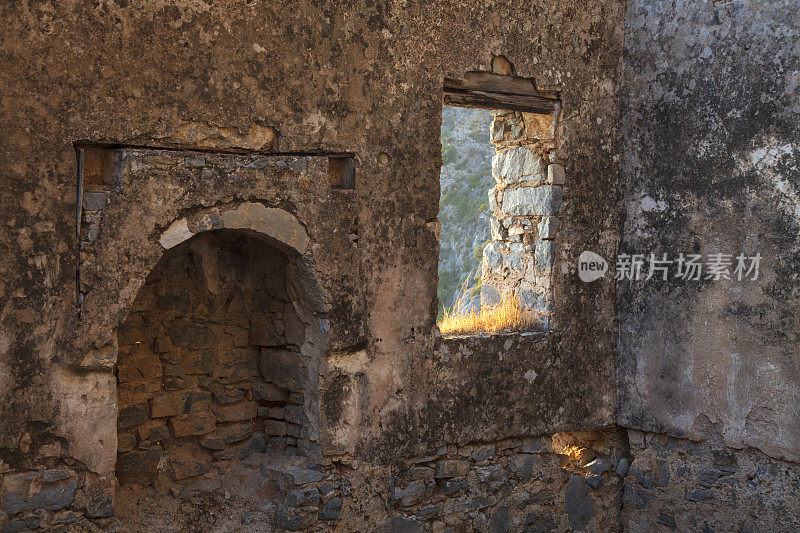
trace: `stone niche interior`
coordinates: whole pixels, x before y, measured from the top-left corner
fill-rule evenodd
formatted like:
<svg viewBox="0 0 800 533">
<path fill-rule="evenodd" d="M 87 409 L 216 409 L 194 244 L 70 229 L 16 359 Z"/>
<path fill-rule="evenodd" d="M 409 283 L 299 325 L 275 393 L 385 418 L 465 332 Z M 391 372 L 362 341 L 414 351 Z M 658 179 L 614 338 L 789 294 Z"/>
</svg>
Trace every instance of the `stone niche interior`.
<svg viewBox="0 0 800 533">
<path fill-rule="evenodd" d="M 142 286 L 124 322 L 118 327 L 119 361 L 117 366 L 118 398 L 117 516 L 145 511 L 147 498 L 161 494 L 188 498 L 194 490 L 209 494 L 221 486 L 226 490 L 227 505 L 249 506 L 248 497 L 263 488 L 270 465 L 285 465 L 304 460 L 314 443 L 305 402 L 309 385 L 308 366 L 301 351 L 308 319 L 302 312 L 303 305 L 293 288 L 289 256 L 262 238 L 237 231 L 219 230 L 202 233 L 165 252 Z M 165 512 L 163 501 L 152 499 L 153 512 Z"/>
</svg>

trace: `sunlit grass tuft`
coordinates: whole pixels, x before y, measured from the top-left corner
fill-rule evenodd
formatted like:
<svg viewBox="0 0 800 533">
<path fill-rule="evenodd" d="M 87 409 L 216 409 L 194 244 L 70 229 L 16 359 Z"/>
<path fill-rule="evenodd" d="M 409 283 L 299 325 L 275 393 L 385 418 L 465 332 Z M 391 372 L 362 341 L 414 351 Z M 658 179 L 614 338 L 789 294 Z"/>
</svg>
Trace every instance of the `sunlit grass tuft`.
<svg viewBox="0 0 800 533">
<path fill-rule="evenodd" d="M 494 334 L 515 331 L 527 331 L 536 327 L 540 321 L 540 315 L 534 311 L 523 309 L 520 305 L 519 299 L 514 295 L 497 305 L 483 308 L 479 311 L 473 311 L 458 315 L 464 296 L 461 296 L 451 308 L 445 308 L 438 323 L 441 334 L 449 336 L 471 334 Z"/>
</svg>

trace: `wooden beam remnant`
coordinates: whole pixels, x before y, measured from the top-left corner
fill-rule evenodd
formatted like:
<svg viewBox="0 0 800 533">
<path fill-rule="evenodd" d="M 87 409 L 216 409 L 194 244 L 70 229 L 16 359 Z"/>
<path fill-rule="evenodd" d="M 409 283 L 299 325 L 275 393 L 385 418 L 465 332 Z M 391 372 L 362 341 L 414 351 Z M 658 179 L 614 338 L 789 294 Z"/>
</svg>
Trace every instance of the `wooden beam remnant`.
<svg viewBox="0 0 800 533">
<path fill-rule="evenodd" d="M 503 109 L 544 114 L 553 114 L 560 100 L 557 92 L 543 91 L 538 90 L 533 80 L 519 77 L 498 75 L 487 72 L 468 71 L 463 80 L 445 79 L 443 104 L 465 107 L 496 109 Z"/>
</svg>

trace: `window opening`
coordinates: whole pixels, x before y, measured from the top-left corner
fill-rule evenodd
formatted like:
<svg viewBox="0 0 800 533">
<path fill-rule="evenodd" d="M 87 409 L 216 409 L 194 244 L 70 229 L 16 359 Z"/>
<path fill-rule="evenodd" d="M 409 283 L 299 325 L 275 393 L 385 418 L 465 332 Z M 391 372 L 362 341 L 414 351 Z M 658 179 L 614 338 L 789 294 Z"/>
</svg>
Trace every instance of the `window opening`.
<svg viewBox="0 0 800 533">
<path fill-rule="evenodd" d="M 556 94 L 539 92 L 531 80 L 472 71 L 461 81 L 446 80 L 441 131 L 442 157 L 439 219 L 441 223 L 438 296 L 439 300 L 438 324 L 443 335 L 482 334 L 546 330 L 552 311 L 552 272 L 555 250 L 555 238 L 561 223 L 558 213 L 563 198 L 564 168 L 555 158 L 555 127 L 560 107 Z"/>
</svg>

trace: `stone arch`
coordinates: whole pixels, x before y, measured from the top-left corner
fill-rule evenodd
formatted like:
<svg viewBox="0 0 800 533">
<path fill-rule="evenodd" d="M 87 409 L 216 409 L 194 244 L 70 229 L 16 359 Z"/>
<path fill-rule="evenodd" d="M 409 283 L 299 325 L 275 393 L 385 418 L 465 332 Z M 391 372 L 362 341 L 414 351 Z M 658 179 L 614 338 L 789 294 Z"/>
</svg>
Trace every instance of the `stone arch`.
<svg viewBox="0 0 800 533">
<path fill-rule="evenodd" d="M 119 444 L 116 471 L 120 485 L 117 514 L 124 520 L 127 515 L 142 516 L 141 506 L 149 507 L 147 514 L 160 512 L 161 500 L 154 494 L 168 485 L 179 491 L 201 480 L 212 479 L 232 495 L 243 510 L 252 505 L 246 494 L 297 465 L 320 460 L 318 400 L 319 367 L 326 340 L 327 326 L 323 309 L 324 300 L 309 255 L 309 240 L 301 225 L 287 212 L 248 202 L 224 211 L 205 210 L 172 222 L 157 238 L 162 250 L 118 327 Z M 225 487 L 228 478 L 235 475 L 237 488 Z M 245 461 L 260 463 L 255 469 L 244 467 Z M 212 300 L 221 307 L 205 309 Z M 153 312 L 149 324 L 143 317 Z"/>
</svg>

